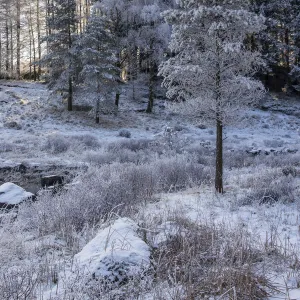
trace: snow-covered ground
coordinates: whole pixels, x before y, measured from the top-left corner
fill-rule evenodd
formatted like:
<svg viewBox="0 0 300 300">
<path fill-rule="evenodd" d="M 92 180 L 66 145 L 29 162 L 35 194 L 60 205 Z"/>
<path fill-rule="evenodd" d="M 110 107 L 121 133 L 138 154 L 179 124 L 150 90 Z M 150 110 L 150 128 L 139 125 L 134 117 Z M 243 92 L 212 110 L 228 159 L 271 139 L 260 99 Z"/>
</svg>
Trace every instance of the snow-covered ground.
<svg viewBox="0 0 300 300">
<path fill-rule="evenodd" d="M 94 124 L 93 117 L 84 112 L 66 112 L 61 103 L 57 104 L 57 100 L 50 94 L 45 85 L 29 82 L 14 82 L 0 81 L 0 124 L 1 134 L 0 138 L 1 146 L 0 150 L 6 154 L 1 156 L 1 164 L 12 159 L 15 163 L 25 161 L 31 162 L 60 161 L 67 162 L 71 156 L 72 161 L 78 155 L 80 160 L 83 151 L 68 151 L 59 155 L 52 155 L 41 147 L 48 137 L 57 134 L 65 136 L 84 135 L 88 134 L 95 136 L 101 144 L 123 139 L 118 136 L 120 129 L 125 128 L 129 129 L 132 139 L 153 139 L 162 134 L 167 126 L 181 128 L 180 135 L 182 139 L 188 138 L 197 142 L 214 146 L 214 128 L 201 129 L 190 124 L 189 120 L 176 117 L 157 107 L 154 115 L 136 112 L 134 108 L 146 107 L 146 103 L 124 99 L 122 99 L 118 116 L 102 115 L 99 125 Z M 269 106 L 275 109 L 269 111 L 255 110 L 248 112 L 248 119 L 238 128 L 227 128 L 225 145 L 230 150 L 245 148 L 250 149 L 274 150 L 298 149 L 300 138 L 300 121 L 298 116 L 290 115 L 291 111 L 297 112 L 300 108 L 300 104 L 293 100 L 284 100 L 284 106 L 289 115 L 277 111 L 278 101 L 274 96 L 274 101 Z"/>
<path fill-rule="evenodd" d="M 169 193 L 164 192 L 156 193 L 154 199 L 138 206 L 130 216 L 140 227 L 141 232 L 150 233 L 150 247 L 157 247 L 178 230 L 172 221 L 177 214 L 196 224 L 208 224 L 228 230 L 239 228 L 246 232 L 254 246 L 265 254 L 268 270 L 267 275 L 276 288 L 268 299 L 300 299 L 300 187 L 300 101 L 295 98 L 285 98 L 283 103 L 272 96 L 265 105 L 266 110 L 252 109 L 246 113 L 247 119 L 241 126 L 226 128 L 225 135 L 225 195 L 216 195 L 210 181 L 183 191 L 175 191 L 170 187 Z M 99 126 L 95 124 L 92 117 L 85 112 L 66 112 L 61 105 L 54 101 L 46 86 L 38 83 L 0 81 L 0 184 L 10 181 L 25 183 L 30 169 L 48 170 L 47 172 L 58 172 L 75 168 L 76 172 L 81 168 L 95 163 L 95 156 L 100 155 L 100 163 L 109 159 L 110 149 L 119 143 L 146 140 L 156 143 L 158 148 L 167 144 L 170 149 L 180 146 L 181 150 L 195 148 L 202 150 L 213 159 L 214 139 L 214 129 L 170 113 L 159 106 L 155 106 L 155 113 L 151 115 L 135 111 L 146 105 L 142 100 L 138 102 L 122 97 L 118 115 L 102 115 Z M 106 228 L 88 228 L 87 223 L 78 235 L 76 250 L 69 248 L 66 236 L 57 236 L 53 233 L 43 233 L 44 224 L 36 231 L 29 231 L 26 217 L 33 212 L 23 211 L 17 228 L 6 222 L 1 229 L 0 234 L 2 257 L 6 257 L 0 266 L 2 274 L 9 269 L 21 267 L 25 270 L 33 263 L 37 262 L 45 266 L 49 263 L 53 277 L 50 283 L 44 283 L 45 288 L 36 299 L 66 299 L 61 294 L 55 293 L 57 282 L 63 282 L 67 289 L 79 290 L 75 284 L 70 288 L 63 273 L 72 272 L 72 258 L 76 252 L 78 257 L 87 250 L 92 251 L 86 244 L 98 236 L 113 234 Z M 157 284 L 163 286 L 161 290 L 170 289 L 160 298 L 150 290 L 137 296 L 129 296 L 122 299 L 184 299 L 181 293 L 180 283 L 164 285 L 164 281 Z M 146 247 L 145 238 L 137 241 L 133 239 L 136 233 L 131 233 L 130 238 L 125 244 L 126 251 L 130 252 L 130 241 Z M 131 134 L 130 139 L 119 136 L 120 129 L 127 129 Z M 254 200 L 257 189 L 266 193 L 259 196 L 263 203 Z M 91 261 L 103 257 L 103 253 L 91 253 Z M 27 171 L 20 172 L 13 168 L 24 165 Z M 267 189 L 280 188 L 270 196 Z M 42 215 L 36 210 L 37 218 L 43 221 Z M 230 299 L 219 295 L 212 299 Z M 268 201 L 267 197 L 271 196 L 278 201 Z M 115 245 L 105 245 L 108 250 Z M 65 267 L 60 266 L 65 258 Z M 116 218 L 113 212 L 110 218 Z"/>
</svg>

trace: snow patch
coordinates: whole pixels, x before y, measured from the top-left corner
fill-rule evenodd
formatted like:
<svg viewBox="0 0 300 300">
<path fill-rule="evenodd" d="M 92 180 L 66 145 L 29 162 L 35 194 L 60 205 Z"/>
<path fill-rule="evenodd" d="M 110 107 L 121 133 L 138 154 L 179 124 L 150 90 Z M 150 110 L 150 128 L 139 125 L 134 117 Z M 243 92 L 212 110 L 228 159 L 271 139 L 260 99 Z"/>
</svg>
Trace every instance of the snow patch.
<svg viewBox="0 0 300 300">
<path fill-rule="evenodd" d="M 9 183 L 5 183 L 0 186 L 0 204 L 12 205 L 16 205 L 19 204 L 29 198 L 35 195 L 33 195 L 33 194 L 24 190 L 24 189 L 13 183 L 7 182 Z"/>
<path fill-rule="evenodd" d="M 117 220 L 112 224 L 99 232 L 97 236 L 84 247 L 81 252 L 75 255 L 75 266 L 82 270 L 86 275 L 91 274 L 95 277 L 100 277 L 112 282 L 122 282 L 127 279 L 141 274 L 145 270 L 149 268 L 150 264 L 150 247 L 137 235 L 138 226 L 131 220 L 127 218 L 122 218 Z"/>
</svg>

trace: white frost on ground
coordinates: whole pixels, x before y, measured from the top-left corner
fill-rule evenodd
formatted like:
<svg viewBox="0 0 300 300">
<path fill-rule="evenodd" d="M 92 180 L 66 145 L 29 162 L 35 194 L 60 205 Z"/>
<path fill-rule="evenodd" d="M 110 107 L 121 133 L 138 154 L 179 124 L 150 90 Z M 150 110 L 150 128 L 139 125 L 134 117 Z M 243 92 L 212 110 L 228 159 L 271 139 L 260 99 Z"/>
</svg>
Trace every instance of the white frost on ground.
<svg viewBox="0 0 300 300">
<path fill-rule="evenodd" d="M 88 275 L 92 274 L 96 277 L 100 277 L 112 282 L 122 282 L 124 279 L 139 275 L 150 266 L 150 251 L 149 247 L 137 234 L 138 226 L 131 220 L 127 218 L 122 218 L 117 220 L 112 224 L 98 233 L 96 237 L 85 246 L 80 253 L 76 254 L 74 258 L 76 270 L 78 268 Z"/>
<path fill-rule="evenodd" d="M 137 108 L 141 106 L 141 102 L 133 101 L 122 94 L 118 115 L 102 115 L 99 125 L 95 124 L 93 116 L 85 112 L 65 112 L 62 103 L 56 104 L 45 85 L 31 82 L 14 82 L 0 81 L 0 168 L 2 160 L 7 161 L 12 159 L 15 163 L 28 162 L 46 162 L 50 160 L 60 163 L 70 159 L 77 162 L 82 161 L 83 151 L 72 148 L 65 152 L 54 155 L 42 147 L 47 139 L 57 134 L 63 137 L 70 137 L 78 135 L 91 135 L 97 138 L 102 145 L 124 139 L 118 136 L 119 129 L 128 129 L 131 133 L 131 139 L 159 139 L 163 134 L 166 127 L 180 127 L 184 129 L 177 133 L 180 140 L 188 140 L 192 143 L 206 145 L 213 149 L 215 141 L 214 128 L 209 127 L 202 129 L 192 125 L 188 119 L 170 115 L 163 109 L 159 109 L 155 106 L 156 112 L 152 115 L 136 112 Z M 247 120 L 239 127 L 225 127 L 225 151 L 246 150 L 259 149 L 262 153 L 274 150 L 283 152 L 289 150 L 300 150 L 300 121 L 298 117 L 275 111 L 263 111 L 255 109 L 247 111 Z M 20 130 L 5 127 L 5 123 L 14 121 L 22 128 Z M 300 104 L 291 100 L 294 110 L 300 110 Z M 142 99 L 143 106 L 146 99 Z"/>
<path fill-rule="evenodd" d="M 134 103 L 121 98 L 119 116 L 102 116 L 100 125 L 94 124 L 93 117 L 86 113 L 76 112 L 69 113 L 52 104 L 52 100 L 45 86 L 37 83 L 12 82 L 0 81 L 0 167 L 13 167 L 22 162 L 32 165 L 61 163 L 65 164 L 81 164 L 84 151 L 71 149 L 63 153 L 53 154 L 41 147 L 48 137 L 57 134 L 68 137 L 80 134 L 85 135 L 90 134 L 96 137 L 102 144 L 124 140 L 117 135 L 119 130 L 126 127 L 131 133 L 132 139 L 157 139 L 163 136 L 165 126 L 182 126 L 183 130 L 178 133 L 178 138 L 190 140 L 192 144 L 204 146 L 213 149 L 215 141 L 214 128 L 201 128 L 191 125 L 188 120 L 174 116 L 168 116 L 166 112 L 160 110 L 151 115 L 136 112 L 132 110 Z M 254 172 L 251 166 L 241 170 L 225 171 L 225 176 L 236 176 L 236 186 L 225 186 L 226 193 L 221 196 L 215 195 L 212 188 L 201 186 L 199 190 L 160 195 L 158 203 L 148 205 L 145 213 L 150 219 L 162 214 L 163 222 L 155 243 L 163 242 L 178 229 L 168 218 L 171 210 L 178 210 L 192 221 L 205 221 L 226 226 L 240 226 L 256 237 L 257 243 L 262 247 L 267 246 L 271 234 L 275 234 L 277 242 L 282 244 L 282 249 L 289 249 L 299 254 L 300 244 L 299 228 L 300 224 L 299 199 L 296 199 L 295 203 L 258 206 L 237 206 L 234 201 L 237 197 L 236 191 L 246 194 L 247 190 L 241 190 L 237 181 Z M 225 128 L 225 155 L 231 151 L 248 150 L 249 152 L 258 150 L 262 152 L 274 150 L 286 153 L 290 150 L 300 150 L 300 119 L 296 116 L 277 111 L 263 111 L 255 109 L 248 111 L 247 126 Z M 102 231 L 75 256 L 79 266 L 90 272 L 103 276 L 110 276 L 106 262 L 126 260 L 130 266 L 149 265 L 149 247 L 136 235 L 137 225 L 127 219 L 120 219 Z M 295 284 L 299 281 L 289 268 L 276 274 L 274 281 L 283 292 L 269 299 L 300 299 L 300 290 Z M 5 122 L 14 121 L 21 125 L 21 130 L 4 126 Z M 300 111 L 300 102 L 293 101 L 293 109 Z M 291 107 L 288 102 L 287 107 Z"/>
<path fill-rule="evenodd" d="M 279 254 L 285 257 L 292 257 L 300 248 L 300 213 L 297 207 L 297 203 L 283 204 L 279 202 L 272 205 L 256 205 L 237 207 L 232 199 L 236 198 L 236 191 L 229 191 L 223 195 L 216 194 L 212 188 L 201 187 L 200 189 L 192 189 L 178 193 L 162 194 L 158 197 L 162 200 L 156 203 L 149 204 L 145 209 L 150 216 L 160 216 L 163 221 L 162 225 L 158 227 L 159 232 L 155 238 L 155 242 L 159 243 L 166 240 L 178 231 L 178 226 L 176 223 L 169 221 L 170 216 L 179 212 L 181 217 L 186 217 L 193 222 L 212 225 L 220 226 L 225 229 L 234 228 L 242 228 L 252 235 L 252 241 L 256 243 L 257 248 L 268 252 L 268 247 L 271 254 L 274 244 L 283 251 Z M 281 269 L 269 275 L 278 290 L 278 294 L 269 298 L 270 300 L 281 299 L 287 299 L 300 300 L 300 294 L 299 281 L 300 283 L 299 273 L 293 273 L 292 269 L 288 270 Z M 291 298 L 283 298 L 288 295 Z M 227 190 L 230 189 L 227 185 Z"/>
<path fill-rule="evenodd" d="M 1 204 L 14 205 L 20 204 L 20 203 L 33 196 L 33 194 L 29 192 L 26 192 L 24 189 L 13 183 L 8 182 L 3 184 L 0 187 L 0 202 Z"/>
</svg>

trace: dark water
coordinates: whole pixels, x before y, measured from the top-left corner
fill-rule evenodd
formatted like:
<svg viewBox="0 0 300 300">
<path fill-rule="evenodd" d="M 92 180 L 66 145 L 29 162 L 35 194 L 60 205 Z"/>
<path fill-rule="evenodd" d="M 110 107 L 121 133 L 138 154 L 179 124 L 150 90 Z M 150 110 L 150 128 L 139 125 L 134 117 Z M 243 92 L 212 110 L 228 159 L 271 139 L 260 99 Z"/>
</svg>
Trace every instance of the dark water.
<svg viewBox="0 0 300 300">
<path fill-rule="evenodd" d="M 27 191 L 35 194 L 42 189 L 41 180 L 42 176 L 47 176 L 54 175 L 63 176 L 65 183 L 70 183 L 75 176 L 83 170 L 81 168 L 75 167 L 68 168 L 64 166 L 58 167 L 60 166 L 51 166 L 50 169 L 48 165 L 44 168 L 40 167 L 38 170 L 32 169 L 27 168 L 26 170 L 19 171 L 19 169 L 13 168 L 15 169 L 0 168 L 0 185 L 7 182 L 11 182 L 23 188 Z"/>
</svg>

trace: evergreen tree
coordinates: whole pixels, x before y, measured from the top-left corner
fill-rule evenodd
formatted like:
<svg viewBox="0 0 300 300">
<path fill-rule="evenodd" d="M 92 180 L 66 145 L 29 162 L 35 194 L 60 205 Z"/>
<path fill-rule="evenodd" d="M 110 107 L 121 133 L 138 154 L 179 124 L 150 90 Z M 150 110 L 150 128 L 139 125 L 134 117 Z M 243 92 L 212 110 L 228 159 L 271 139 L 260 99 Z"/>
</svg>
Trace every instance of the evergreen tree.
<svg viewBox="0 0 300 300">
<path fill-rule="evenodd" d="M 219 1 L 211 0 L 196 1 L 180 0 L 181 9 L 168 11 L 165 15 L 167 22 L 173 25 L 173 31 L 170 45 L 170 49 L 176 55 L 161 65 L 160 73 L 164 78 L 163 84 L 168 89 L 167 96 L 176 99 L 175 109 L 181 112 L 191 113 L 208 122 L 213 121 L 216 125 L 216 160 L 215 187 L 217 192 L 223 193 L 223 127 L 236 120 L 240 112 L 245 106 L 255 102 L 262 96 L 264 89 L 263 85 L 252 77 L 262 61 L 258 52 L 248 50 L 244 45 L 244 41 L 247 35 L 261 31 L 264 19 L 248 11 L 246 5 L 242 5 L 239 0 L 225 0 L 219 5 Z"/>
<path fill-rule="evenodd" d="M 48 53 L 40 62 L 48 67 L 50 74 L 49 82 L 51 87 L 53 87 L 58 90 L 63 90 L 67 89 L 68 93 L 68 110 L 72 111 L 73 95 L 73 86 L 74 66 L 72 53 L 71 49 L 74 42 L 77 22 L 76 15 L 76 0 L 53 0 L 48 8 L 47 23 L 48 31 L 49 33 L 47 37 Z"/>
<path fill-rule="evenodd" d="M 119 74 L 120 70 L 116 65 L 117 59 L 117 55 L 115 47 L 114 37 L 109 30 L 110 26 L 110 20 L 98 10 L 94 8 L 87 25 L 85 31 L 78 40 L 75 45 L 76 51 L 79 55 L 80 62 L 82 66 L 82 70 L 80 71 L 79 76 L 83 83 L 89 87 L 89 89 L 96 93 L 96 97 L 93 102 L 95 107 L 95 115 L 96 123 L 99 123 L 100 105 L 101 101 L 103 101 L 113 93 L 120 81 Z"/>
<path fill-rule="evenodd" d="M 161 15 L 162 12 L 175 6 L 175 0 L 163 0 L 159 1 L 155 0 L 101 0 L 97 4 L 106 15 L 110 17 L 111 21 L 111 26 L 112 32 L 118 41 L 119 57 L 118 65 L 122 70 L 124 79 L 132 82 L 133 98 L 135 98 L 135 81 L 142 77 L 146 77 L 148 88 L 148 103 L 146 111 L 150 113 L 152 110 L 154 102 L 154 84 L 157 76 L 158 66 L 164 58 L 171 33 L 170 27 L 166 25 Z"/>
<path fill-rule="evenodd" d="M 147 73 L 148 77 L 148 103 L 146 111 L 148 113 L 152 113 L 154 104 L 154 90 L 155 78 L 157 74 L 157 69 L 159 64 L 163 61 L 164 55 L 167 51 L 168 44 L 170 36 L 170 27 L 166 24 L 165 24 L 161 15 L 162 12 L 166 7 L 156 4 L 150 5 L 143 5 L 141 12 L 141 19 L 142 23 L 138 31 L 138 35 L 140 38 L 138 41 L 138 46 L 141 50 L 141 63 Z"/>
<path fill-rule="evenodd" d="M 300 4 L 300 0 L 252 0 L 252 10 L 256 12 L 261 13 L 266 17 L 266 29 L 260 33 L 257 38 L 262 48 L 262 52 L 269 68 L 265 71 L 265 80 L 267 85 L 271 88 L 281 88 L 285 86 L 289 88 L 293 82 L 297 71 L 299 49 L 299 35 L 300 25 L 299 21 Z M 270 80 L 272 76 L 274 79 L 278 80 Z"/>
</svg>

